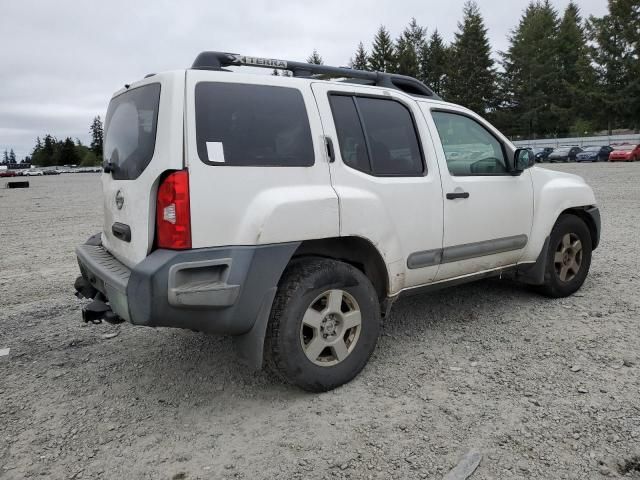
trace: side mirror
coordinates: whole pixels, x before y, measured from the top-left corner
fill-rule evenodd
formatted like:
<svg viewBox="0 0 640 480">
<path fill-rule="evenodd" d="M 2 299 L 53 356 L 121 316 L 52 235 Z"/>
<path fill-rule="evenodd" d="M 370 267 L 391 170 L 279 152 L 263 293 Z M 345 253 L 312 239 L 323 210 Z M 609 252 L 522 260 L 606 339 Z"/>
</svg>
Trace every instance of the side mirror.
<svg viewBox="0 0 640 480">
<path fill-rule="evenodd" d="M 522 172 L 535 164 L 535 157 L 532 151 L 528 148 L 517 148 L 514 154 L 514 172 L 512 173 L 518 174 Z"/>
</svg>

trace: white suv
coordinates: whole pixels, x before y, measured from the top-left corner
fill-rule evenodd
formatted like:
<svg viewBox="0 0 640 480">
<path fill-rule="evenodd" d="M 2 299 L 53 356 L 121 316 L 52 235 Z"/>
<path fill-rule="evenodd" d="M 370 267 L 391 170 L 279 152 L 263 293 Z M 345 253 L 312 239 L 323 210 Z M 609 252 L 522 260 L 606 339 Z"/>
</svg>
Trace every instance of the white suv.
<svg viewBox="0 0 640 480">
<path fill-rule="evenodd" d="M 190 69 L 150 75 L 115 93 L 106 115 L 103 176 L 104 228 L 76 250 L 82 276 L 76 282 L 77 294 L 94 300 L 82 310 L 85 321 L 128 321 L 137 325 L 178 327 L 234 336 L 240 357 L 254 367 L 262 367 L 263 359 L 287 380 L 311 391 L 329 390 L 350 380 L 363 368 L 376 345 L 382 319 L 400 293 L 445 287 L 490 276 L 506 275 L 531 284 L 553 298 L 572 294 L 584 283 L 600 233 L 600 219 L 593 192 L 580 177 L 535 167 L 531 150 L 515 148 L 508 139 L 475 113 L 442 100 L 416 79 L 402 76 L 204 51 Z M 293 78 L 232 72 L 224 67 L 245 65 L 292 70 Z"/>
</svg>

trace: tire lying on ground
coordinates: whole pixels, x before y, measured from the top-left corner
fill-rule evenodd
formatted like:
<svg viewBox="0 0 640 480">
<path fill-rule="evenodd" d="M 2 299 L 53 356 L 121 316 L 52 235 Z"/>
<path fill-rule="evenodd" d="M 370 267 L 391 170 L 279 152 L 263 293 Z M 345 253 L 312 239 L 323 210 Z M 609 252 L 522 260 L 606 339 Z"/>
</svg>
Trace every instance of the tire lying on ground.
<svg viewBox="0 0 640 480">
<path fill-rule="evenodd" d="M 381 327 L 381 318 L 379 302 L 374 288 L 368 278 L 358 269 L 343 262 L 320 258 L 311 257 L 294 260 L 285 270 L 276 295 L 270 316 L 265 343 L 265 353 L 268 367 L 287 381 L 309 391 L 318 392 L 330 390 L 351 380 L 362 370 L 375 348 Z"/>
</svg>

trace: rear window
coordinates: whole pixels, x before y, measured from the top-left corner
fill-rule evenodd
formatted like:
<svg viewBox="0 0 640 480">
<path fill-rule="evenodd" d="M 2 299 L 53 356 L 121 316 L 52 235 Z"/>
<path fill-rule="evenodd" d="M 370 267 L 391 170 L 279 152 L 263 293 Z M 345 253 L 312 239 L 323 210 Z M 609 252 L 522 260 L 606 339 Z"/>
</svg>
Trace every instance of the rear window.
<svg viewBox="0 0 640 480">
<path fill-rule="evenodd" d="M 300 91 L 292 88 L 245 84 L 237 84 L 213 82 L 201 82 L 196 85 L 195 92 L 196 133 L 198 155 L 203 162 L 212 165 L 247 166 L 295 166 L 306 167 L 314 164 L 314 152 L 310 128 L 304 101 Z"/>
<path fill-rule="evenodd" d="M 160 83 L 155 83 L 132 89 L 112 99 L 109 105 L 105 122 L 104 160 L 113 164 L 114 168 L 112 175 L 115 180 L 127 180 L 136 179 L 145 169 L 153 156 L 155 147 L 160 93 Z"/>
</svg>

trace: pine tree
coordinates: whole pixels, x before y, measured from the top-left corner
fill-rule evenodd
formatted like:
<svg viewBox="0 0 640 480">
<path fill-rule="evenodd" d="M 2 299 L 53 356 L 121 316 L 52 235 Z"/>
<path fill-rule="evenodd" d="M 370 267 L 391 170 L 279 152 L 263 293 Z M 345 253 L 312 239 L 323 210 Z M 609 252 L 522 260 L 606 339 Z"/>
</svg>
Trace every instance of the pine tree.
<svg viewBox="0 0 640 480">
<path fill-rule="evenodd" d="M 316 49 L 314 49 L 311 55 L 307 58 L 306 62 L 312 64 L 321 65 L 323 64 L 323 60 L 321 56 L 318 53 Z"/>
<path fill-rule="evenodd" d="M 437 95 L 444 96 L 444 85 L 446 82 L 446 74 L 448 67 L 448 61 L 449 51 L 437 29 L 436 29 L 423 47 L 420 57 L 420 79 L 432 89 Z"/>
<path fill-rule="evenodd" d="M 97 157 L 102 158 L 103 152 L 103 125 L 100 116 L 96 116 L 93 120 L 90 127 L 91 139 L 90 148 L 94 153 Z"/>
<path fill-rule="evenodd" d="M 586 38 L 579 7 L 571 0 L 565 11 L 558 30 L 558 64 L 560 71 L 560 91 L 558 97 L 558 102 L 561 109 L 560 114 L 565 116 L 560 119 L 561 124 L 559 131 L 569 131 L 573 125 L 580 121 L 584 124 L 584 119 L 593 116 L 591 101 L 595 95 L 594 89 L 595 75 L 589 56 Z"/>
<path fill-rule="evenodd" d="M 405 75 L 416 77 L 420 77 L 420 54 L 423 50 L 425 46 L 426 29 L 418 25 L 416 19 L 412 17 L 411 21 L 397 40 L 395 48 L 397 68 L 396 72 Z"/>
<path fill-rule="evenodd" d="M 59 148 L 59 155 L 56 164 L 59 165 L 77 165 L 80 161 L 80 157 L 77 151 L 76 146 L 71 138 L 67 137 L 61 144 Z"/>
<path fill-rule="evenodd" d="M 16 156 L 14 151 L 12 147 L 10 150 L 8 160 L 9 158 L 9 163 L 16 163 Z"/>
<path fill-rule="evenodd" d="M 374 38 L 371 54 L 369 58 L 369 63 L 371 70 L 391 73 L 395 73 L 395 58 L 393 44 L 389 33 L 384 26 L 380 26 Z"/>
<path fill-rule="evenodd" d="M 359 42 L 358 47 L 354 56 L 351 60 L 350 63 L 351 68 L 359 70 L 367 70 L 369 61 L 367 53 L 364 47 L 362 42 Z"/>
<path fill-rule="evenodd" d="M 632 126 L 636 132 L 640 126 L 640 62 L 638 58 L 640 47 L 640 12 L 637 0 L 608 0 L 608 14 L 600 18 L 590 17 L 588 24 L 589 38 L 597 44 L 590 51 L 595 63 L 599 94 L 594 100 L 595 107 L 602 117 L 602 122 L 611 133 L 612 128 Z"/>
<path fill-rule="evenodd" d="M 560 108 L 558 103 L 562 75 L 558 59 L 558 18 L 557 13 L 548 0 L 530 3 L 510 37 L 510 45 L 507 52 L 502 53 L 504 74 L 502 88 L 504 100 L 503 120 L 495 123 L 509 134 L 531 138 L 536 134 L 560 134 L 561 124 Z"/>
<path fill-rule="evenodd" d="M 496 86 L 496 74 L 493 61 L 491 57 L 491 49 L 487 35 L 487 30 L 477 4 L 472 1 L 466 1 L 463 11 L 463 20 L 458 26 L 454 41 L 451 47 L 451 53 L 448 65 L 446 88 L 448 100 L 461 104 L 480 114 L 484 114 L 491 108 L 495 106 Z"/>
<path fill-rule="evenodd" d="M 9 163 L 9 159 L 7 150 L 5 149 L 3 153 L 3 156 L 2 163 L 5 164 Z"/>
</svg>

